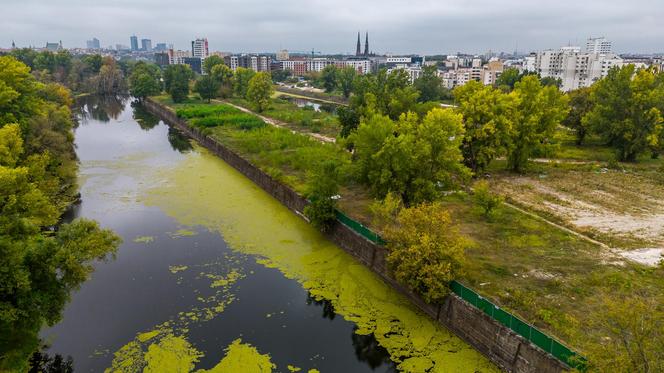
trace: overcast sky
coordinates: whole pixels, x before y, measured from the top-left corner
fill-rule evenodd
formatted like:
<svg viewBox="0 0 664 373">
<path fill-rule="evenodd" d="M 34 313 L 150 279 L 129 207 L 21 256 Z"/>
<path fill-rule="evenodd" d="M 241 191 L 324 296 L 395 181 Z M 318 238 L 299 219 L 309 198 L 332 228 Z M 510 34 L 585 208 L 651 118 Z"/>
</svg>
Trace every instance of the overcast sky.
<svg viewBox="0 0 664 373">
<path fill-rule="evenodd" d="M 0 0 L 0 47 L 9 47 L 13 38 L 18 46 L 45 45 L 46 41 L 56 42 L 61 39 L 65 47 L 83 47 L 87 39 L 97 36 L 103 46 L 119 44 L 129 45 L 129 35 L 152 39 L 153 46 L 159 42 L 173 43 L 176 48 L 189 49 L 192 38 L 205 35 L 209 40 L 211 50 L 239 52 L 272 52 L 282 48 L 294 51 L 309 51 L 314 48 L 325 53 L 354 53 L 357 31 L 369 31 L 370 49 L 375 52 L 438 54 L 461 52 L 514 51 L 527 52 L 570 44 L 583 45 L 588 36 L 605 36 L 612 41 L 616 52 L 664 52 L 664 0 L 551 0 L 547 1 L 497 0 L 326 0 L 105 0 Z"/>
</svg>

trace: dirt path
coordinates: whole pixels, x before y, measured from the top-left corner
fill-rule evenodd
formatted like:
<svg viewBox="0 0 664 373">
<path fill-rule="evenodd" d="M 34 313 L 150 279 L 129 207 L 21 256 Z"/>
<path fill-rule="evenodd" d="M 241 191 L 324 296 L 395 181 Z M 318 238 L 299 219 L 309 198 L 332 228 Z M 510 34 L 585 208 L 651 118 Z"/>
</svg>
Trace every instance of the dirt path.
<svg viewBox="0 0 664 373">
<path fill-rule="evenodd" d="M 231 106 L 243 112 L 251 114 L 257 116 L 265 122 L 273 126 L 288 129 L 293 133 L 297 133 L 304 134 L 313 138 L 321 142 L 328 143 L 335 143 L 337 139 L 312 132 L 298 131 L 294 130 L 288 127 L 288 123 L 282 122 L 272 118 L 264 116 L 246 108 L 238 105 L 233 104 L 229 102 L 221 100 L 211 100 L 213 101 Z"/>
</svg>

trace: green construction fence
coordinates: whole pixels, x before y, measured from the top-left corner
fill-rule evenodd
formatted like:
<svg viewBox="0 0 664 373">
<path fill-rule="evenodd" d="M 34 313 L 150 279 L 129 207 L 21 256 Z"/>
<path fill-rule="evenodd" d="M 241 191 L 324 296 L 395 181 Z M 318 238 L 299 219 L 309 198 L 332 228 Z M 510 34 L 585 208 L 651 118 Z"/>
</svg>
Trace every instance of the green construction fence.
<svg viewBox="0 0 664 373">
<path fill-rule="evenodd" d="M 477 293 L 473 290 L 456 281 L 452 281 L 450 287 L 452 292 L 503 325 L 507 327 L 516 333 L 569 366 L 584 371 L 588 361 L 584 357 L 573 351 L 555 339 L 550 337 L 533 326 L 499 307 Z M 339 221 L 370 241 L 379 245 L 385 245 L 386 242 L 376 233 L 338 210 L 336 210 L 336 216 Z"/>
</svg>

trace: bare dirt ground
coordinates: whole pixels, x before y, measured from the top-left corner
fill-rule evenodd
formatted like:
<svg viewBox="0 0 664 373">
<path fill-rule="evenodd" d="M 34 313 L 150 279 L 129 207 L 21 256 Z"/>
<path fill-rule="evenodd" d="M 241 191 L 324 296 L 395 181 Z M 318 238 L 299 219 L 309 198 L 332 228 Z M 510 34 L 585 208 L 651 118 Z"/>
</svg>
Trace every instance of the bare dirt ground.
<svg viewBox="0 0 664 373">
<path fill-rule="evenodd" d="M 663 259 L 664 249 L 664 186 L 656 181 L 635 173 L 609 170 L 586 171 L 553 170 L 545 174 L 526 176 L 501 176 L 494 181 L 497 191 L 507 196 L 516 203 L 543 216 L 552 218 L 580 233 L 587 234 L 608 245 L 614 253 L 624 258 L 653 266 Z"/>
</svg>

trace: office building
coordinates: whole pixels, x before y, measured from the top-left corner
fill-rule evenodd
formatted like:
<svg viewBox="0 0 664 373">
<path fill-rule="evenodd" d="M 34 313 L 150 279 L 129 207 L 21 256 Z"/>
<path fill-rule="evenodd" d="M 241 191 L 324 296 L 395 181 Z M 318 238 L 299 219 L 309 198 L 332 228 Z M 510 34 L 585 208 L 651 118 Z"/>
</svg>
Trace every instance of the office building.
<svg viewBox="0 0 664 373">
<path fill-rule="evenodd" d="M 144 51 L 148 52 L 152 51 L 152 44 L 151 39 L 142 39 L 141 42 L 141 50 Z"/>
<path fill-rule="evenodd" d="M 137 36 L 134 35 L 130 37 L 130 41 L 131 51 L 138 51 L 139 47 L 138 46 L 138 40 Z"/>
<path fill-rule="evenodd" d="M 100 42 L 97 38 L 93 38 L 93 39 L 86 41 L 86 45 L 87 49 L 96 50 L 101 49 L 100 46 Z"/>
<path fill-rule="evenodd" d="M 154 46 L 154 51 L 156 51 L 161 52 L 166 51 L 169 49 L 166 43 L 157 43 L 155 47 Z"/>
</svg>

